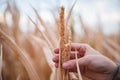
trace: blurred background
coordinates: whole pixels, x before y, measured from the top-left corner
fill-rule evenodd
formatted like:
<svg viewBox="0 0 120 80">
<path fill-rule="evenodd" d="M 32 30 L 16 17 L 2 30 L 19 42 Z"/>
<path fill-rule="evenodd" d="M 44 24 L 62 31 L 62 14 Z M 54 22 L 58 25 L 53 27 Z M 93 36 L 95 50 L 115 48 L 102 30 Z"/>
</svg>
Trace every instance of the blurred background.
<svg viewBox="0 0 120 80">
<path fill-rule="evenodd" d="M 83 20 L 86 25 L 89 25 L 90 28 L 96 28 L 99 24 L 103 25 L 100 27 L 103 27 L 106 34 L 112 33 L 116 33 L 117 32 L 119 28 L 120 18 L 120 0 L 87 0 L 76 0 L 77 1 L 72 12 L 72 16 L 77 24 L 75 24 L 75 28 L 77 32 L 81 32 L 77 29 L 79 29 L 79 22 L 78 18 L 79 19 L 77 15 L 79 15 L 81 16 Z M 1 4 L 0 7 L 1 7 L 0 11 L 0 15 L 1 19 L 0 22 L 4 22 L 5 20 L 4 13 L 7 6 L 8 1 L 9 2 L 9 6 L 13 7 L 12 8 L 16 6 L 18 9 L 20 13 L 18 14 L 20 17 L 20 19 L 19 26 L 20 24 L 25 31 L 27 27 L 28 27 L 26 23 L 27 23 L 27 16 L 29 16 L 34 20 L 36 19 L 34 10 L 31 8 L 33 7 L 35 8 L 43 20 L 48 23 L 53 23 L 53 16 L 52 16 L 54 13 L 56 17 L 58 13 L 58 9 L 60 6 L 64 6 L 65 8 L 66 13 L 67 13 L 75 1 L 75 0 L 43 0 L 1 0 L 0 3 Z M 12 21 L 10 19 L 11 17 L 9 13 L 5 14 L 7 15 L 8 23 L 10 26 L 12 23 Z"/>
<path fill-rule="evenodd" d="M 0 64 L 2 67 L 0 66 L 0 70 L 1 74 L 0 75 L 2 80 L 56 80 L 56 70 L 52 61 L 52 58 L 53 54 L 52 49 L 58 46 L 58 42 L 59 36 L 58 38 L 59 14 L 59 8 L 64 5 L 65 11 L 65 22 L 68 20 L 68 25 L 71 29 L 72 35 L 72 42 L 82 42 L 87 43 L 99 51 L 104 55 L 108 57 L 117 63 L 120 63 L 120 0 L 0 0 L 0 49 L 1 53 L 0 60 Z M 83 80 L 90 80 L 88 79 L 83 76 Z M 68 19 L 69 14 L 70 15 L 69 20 Z"/>
</svg>

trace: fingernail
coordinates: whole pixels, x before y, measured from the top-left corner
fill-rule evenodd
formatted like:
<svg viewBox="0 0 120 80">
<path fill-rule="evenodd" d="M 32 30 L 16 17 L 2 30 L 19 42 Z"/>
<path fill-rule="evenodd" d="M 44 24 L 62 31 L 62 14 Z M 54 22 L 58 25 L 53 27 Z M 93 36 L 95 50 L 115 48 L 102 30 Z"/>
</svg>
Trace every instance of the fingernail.
<svg viewBox="0 0 120 80">
<path fill-rule="evenodd" d="M 67 63 L 63 63 L 63 68 L 68 68 L 69 64 Z"/>
</svg>

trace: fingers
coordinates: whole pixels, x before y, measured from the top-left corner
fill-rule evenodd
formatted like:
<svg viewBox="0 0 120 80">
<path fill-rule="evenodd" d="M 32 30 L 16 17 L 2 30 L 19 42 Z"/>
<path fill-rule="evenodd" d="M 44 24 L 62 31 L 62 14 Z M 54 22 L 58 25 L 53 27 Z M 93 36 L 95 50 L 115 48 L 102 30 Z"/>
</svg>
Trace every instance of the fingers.
<svg viewBox="0 0 120 80">
<path fill-rule="evenodd" d="M 59 53 L 59 48 L 55 48 L 54 50 L 53 48 L 53 52 L 57 54 Z"/>
<path fill-rule="evenodd" d="M 53 58 L 52 57 L 53 62 L 58 63 L 59 61 L 59 54 L 55 54 Z M 70 59 L 75 59 L 75 56 L 76 52 L 70 52 Z M 79 58 L 83 57 L 81 54 L 77 53 L 77 57 Z"/>
<path fill-rule="evenodd" d="M 71 43 L 71 51 L 76 51 L 76 50 L 80 52 L 78 53 L 85 53 L 87 46 L 86 44 L 73 43 Z"/>
<path fill-rule="evenodd" d="M 73 60 L 71 60 L 67 61 L 62 64 L 62 68 L 65 69 L 69 70 L 71 72 L 77 72 L 76 61 L 74 58 Z M 78 61 L 79 67 L 82 74 L 86 73 L 85 72 L 85 67 L 89 65 L 90 61 L 90 58 L 86 57 L 81 57 L 83 58 L 79 58 Z M 59 63 L 55 63 L 55 67 L 58 68 Z"/>
<path fill-rule="evenodd" d="M 58 68 L 58 63 L 55 63 L 55 67 Z"/>
<path fill-rule="evenodd" d="M 74 60 L 70 60 L 63 63 L 63 66 L 62 64 L 63 69 L 66 69 L 72 72 L 77 72 L 76 62 L 75 58 Z M 87 66 L 88 62 L 88 60 L 85 60 L 88 58 L 80 58 L 78 61 L 79 67 L 82 74 L 83 74 L 85 70 L 85 66 Z"/>
<path fill-rule="evenodd" d="M 71 69 L 76 67 L 76 63 L 75 60 L 71 60 L 64 62 L 62 66 L 64 69 Z"/>
<path fill-rule="evenodd" d="M 59 55 L 57 54 L 56 53 L 52 59 L 53 62 L 58 63 L 59 61 Z"/>
<path fill-rule="evenodd" d="M 74 60 L 70 60 L 63 63 L 63 68 L 65 69 L 69 69 L 73 67 L 74 66 L 75 68 L 76 61 L 75 63 L 75 58 Z M 57 69 L 59 62 L 58 64 L 59 60 L 59 57 L 58 59 L 59 55 L 55 55 L 53 58 L 53 61 L 55 62 L 55 66 Z"/>
<path fill-rule="evenodd" d="M 80 68 L 83 67 L 88 66 L 90 64 L 91 60 L 90 59 L 92 58 L 89 58 L 90 56 L 86 57 L 83 57 L 78 59 L 78 63 Z M 76 68 L 76 60 L 74 59 L 72 60 L 70 60 L 63 63 L 62 67 L 65 69 L 72 69 Z"/>
<path fill-rule="evenodd" d="M 73 43 L 70 44 L 72 45 L 66 45 L 71 47 L 71 51 L 78 51 L 79 55 L 84 56 L 85 54 L 87 45 L 85 44 Z M 59 52 L 59 48 L 56 48 L 52 51 L 56 54 L 60 53 Z"/>
<path fill-rule="evenodd" d="M 62 69 L 66 69 L 70 71 L 71 72 L 76 72 L 77 71 L 75 66 L 75 68 L 72 68 L 71 68 L 66 65 L 66 63 L 63 63 L 62 67 L 64 68 Z M 55 63 L 55 67 L 58 68 L 59 63 Z M 72 67 L 72 65 L 70 66 Z"/>
<path fill-rule="evenodd" d="M 73 43 L 72 42 L 70 46 L 71 48 L 71 52 L 69 53 L 70 55 L 70 60 L 63 63 L 62 67 L 65 69 L 67 69 L 71 71 L 76 71 L 76 63 L 75 56 L 76 50 L 78 52 L 77 55 L 79 59 L 78 62 L 81 67 L 82 67 L 88 63 L 86 62 L 90 62 L 87 60 L 86 61 L 87 57 L 86 59 L 84 55 L 86 54 L 87 46 L 86 44 Z M 52 60 L 53 60 L 54 63 L 55 61 L 55 67 L 58 67 L 59 61 L 59 53 L 58 55 L 59 51 L 59 48 L 55 48 L 53 51 L 55 54 Z M 85 69 L 81 69 L 83 70 Z M 68 46 L 69 46 L 69 45 L 68 44 Z M 83 58 L 83 56 L 84 56 L 84 57 Z M 82 72 L 83 72 L 84 71 L 82 71 Z"/>
</svg>

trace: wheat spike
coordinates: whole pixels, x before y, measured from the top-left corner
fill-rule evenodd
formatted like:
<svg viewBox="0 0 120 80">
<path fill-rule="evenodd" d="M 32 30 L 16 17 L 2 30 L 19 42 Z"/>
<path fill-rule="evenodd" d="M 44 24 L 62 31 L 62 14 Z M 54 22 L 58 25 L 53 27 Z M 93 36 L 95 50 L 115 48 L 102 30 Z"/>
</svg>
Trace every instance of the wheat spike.
<svg viewBox="0 0 120 80">
<path fill-rule="evenodd" d="M 63 80 L 63 73 L 61 72 L 63 72 L 62 68 L 62 64 L 63 60 L 62 61 L 63 57 L 63 53 L 65 46 L 65 33 L 64 20 L 64 7 L 61 7 L 60 10 L 60 17 L 59 30 L 59 49 L 60 47 L 59 56 L 59 69 L 58 67 L 59 71 L 59 75 L 58 80 Z"/>
<path fill-rule="evenodd" d="M 62 66 L 63 62 L 67 61 L 68 59 L 69 61 L 69 54 L 71 50 L 70 43 L 71 45 L 71 34 L 70 27 L 64 25 L 66 24 L 63 22 L 65 22 L 64 19 L 64 7 L 61 7 L 60 10 L 60 17 L 59 32 L 59 41 L 60 39 L 59 44 L 59 49 L 60 47 L 59 56 L 60 54 L 59 59 L 59 80 L 69 80 L 70 79 L 69 76 L 69 71 L 67 70 L 62 69 Z M 69 45 L 66 45 L 67 44 Z"/>
</svg>

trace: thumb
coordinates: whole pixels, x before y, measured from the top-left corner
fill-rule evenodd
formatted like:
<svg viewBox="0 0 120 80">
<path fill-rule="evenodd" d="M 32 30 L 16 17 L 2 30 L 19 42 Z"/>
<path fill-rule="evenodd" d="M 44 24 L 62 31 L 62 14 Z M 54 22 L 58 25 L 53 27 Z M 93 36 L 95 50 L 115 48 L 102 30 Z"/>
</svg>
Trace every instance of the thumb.
<svg viewBox="0 0 120 80">
<path fill-rule="evenodd" d="M 72 60 L 70 60 L 63 63 L 62 67 L 65 69 L 71 69 L 76 68 L 76 59 Z M 78 61 L 79 66 L 86 66 L 89 62 L 90 61 L 86 58 L 88 57 L 81 57 L 83 58 L 79 58 Z"/>
</svg>

